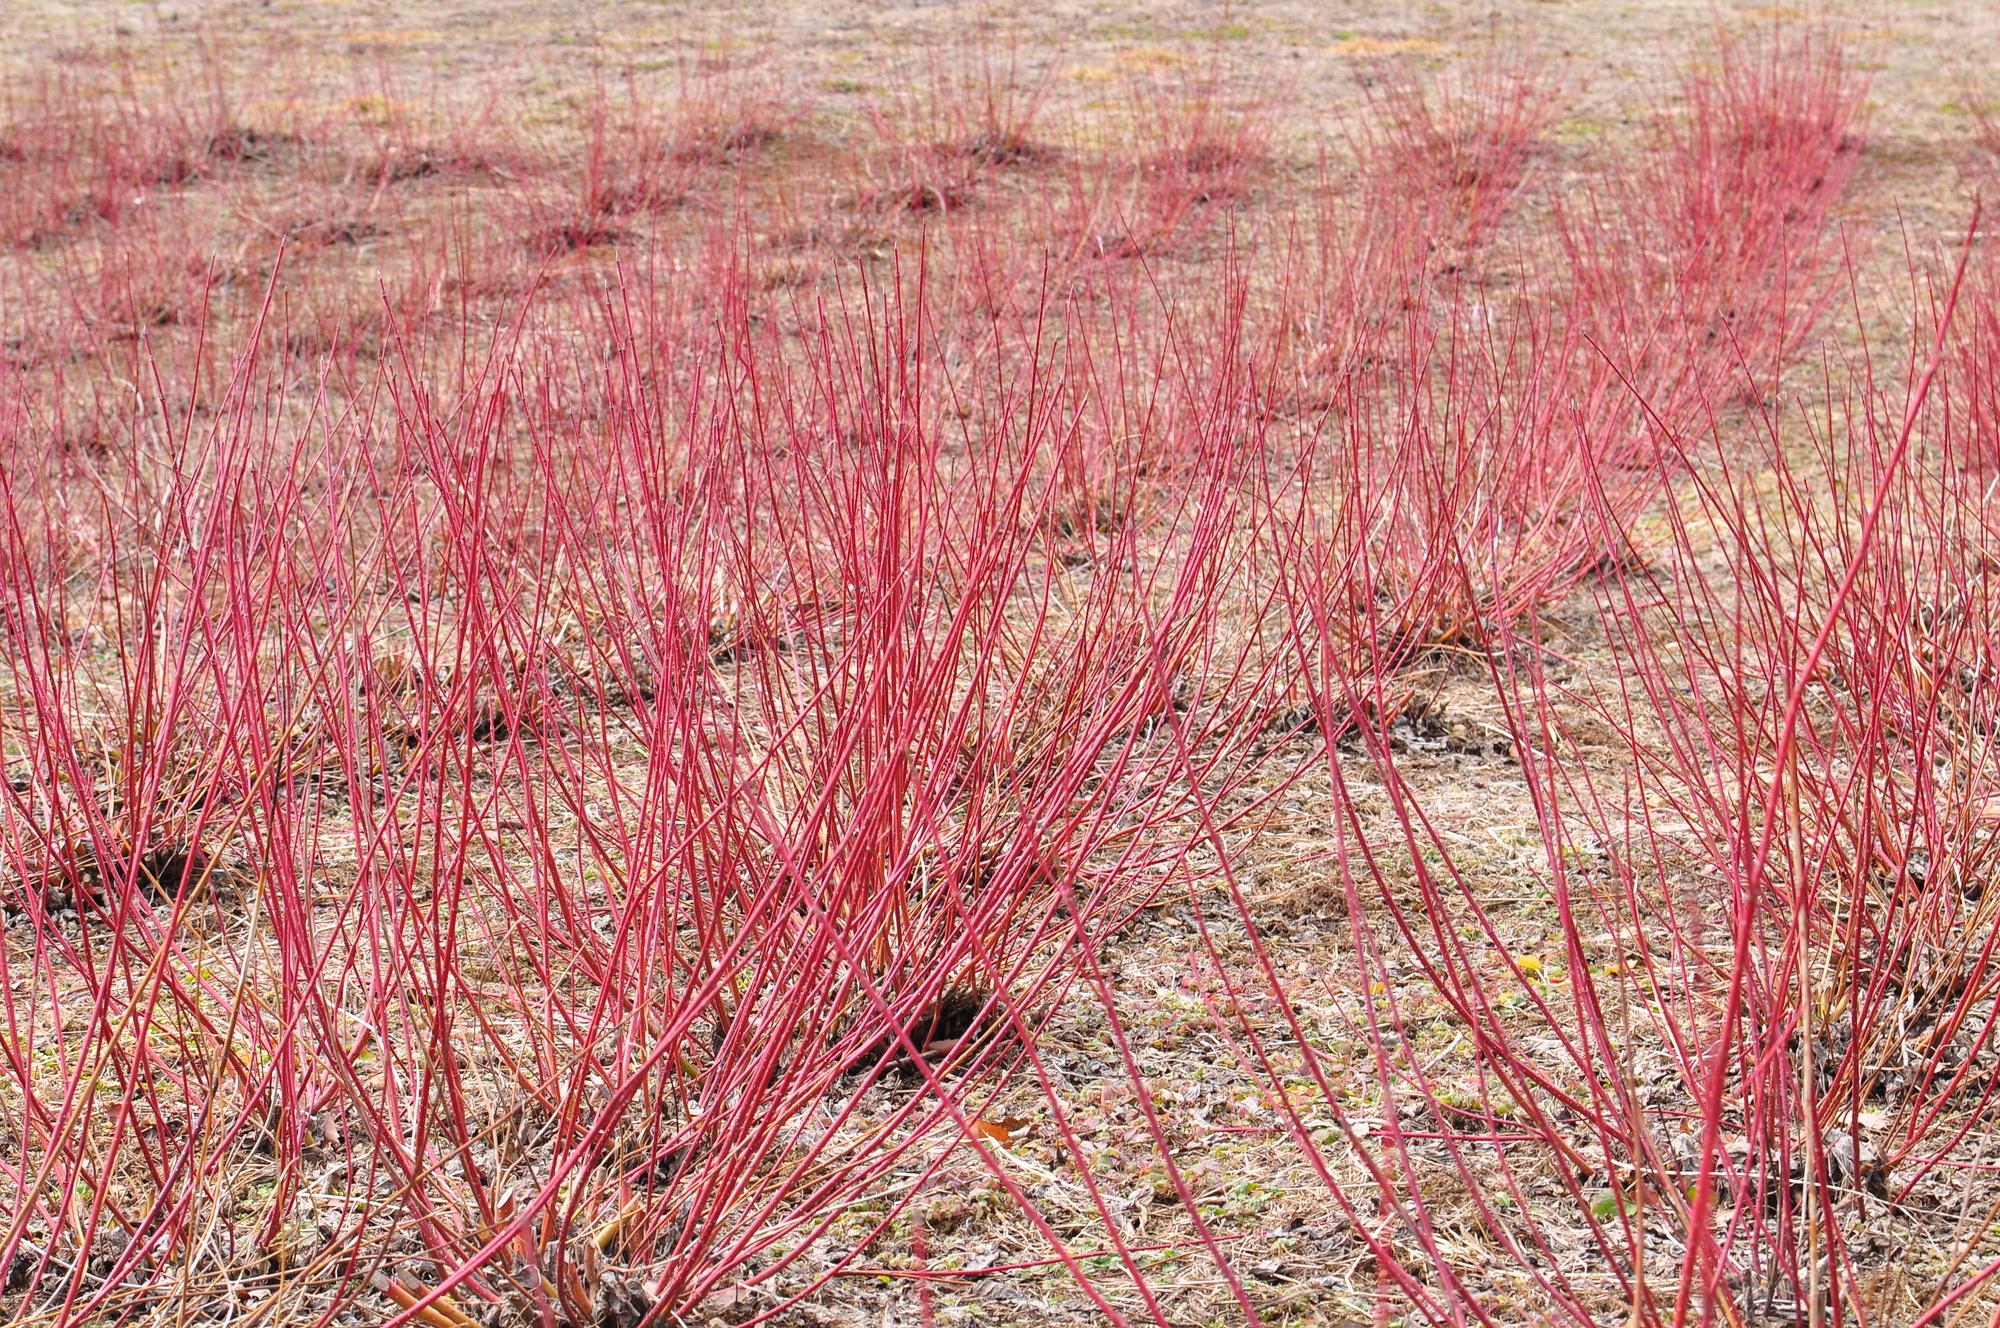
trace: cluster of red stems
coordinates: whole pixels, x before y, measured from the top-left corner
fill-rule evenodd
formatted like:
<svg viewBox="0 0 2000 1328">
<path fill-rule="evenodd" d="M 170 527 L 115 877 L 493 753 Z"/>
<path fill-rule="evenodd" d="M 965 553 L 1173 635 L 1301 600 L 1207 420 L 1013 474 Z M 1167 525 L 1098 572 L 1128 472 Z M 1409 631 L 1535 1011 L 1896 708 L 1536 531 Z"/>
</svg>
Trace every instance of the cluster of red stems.
<svg viewBox="0 0 2000 1328">
<path fill-rule="evenodd" d="M 251 133 L 208 100 L 15 88 L 0 154 L 0 242 L 9 245 L 0 416 L 4 946 L 0 1274 L 35 1322 L 133 1322 L 175 1303 L 242 1322 L 325 1322 L 385 1293 L 399 1324 L 667 1322 L 731 1287 L 773 1288 L 767 1318 L 871 1259 L 813 1253 L 867 1199 L 887 1233 L 942 1168 L 975 1153 L 1113 1323 L 1170 1321 L 1036 1038 L 1084 1006 L 1104 1020 L 1172 1188 L 1249 1321 L 1265 1320 L 1186 1175 L 1100 952 L 1143 909 L 1199 894 L 1202 945 L 1250 937 L 1209 1012 L 1370 1262 L 1382 1321 L 1708 1324 L 1782 1301 L 1836 1324 L 1859 1315 L 1846 1223 L 1944 1165 L 1993 1090 L 1995 840 L 1994 471 L 2000 457 L 2000 287 L 1970 246 L 1910 280 L 1908 363 L 1827 358 L 1806 413 L 1782 404 L 1858 261 L 1842 217 L 1865 87 L 1836 43 L 1800 35 L 1726 43 L 1632 146 L 1574 151 L 1558 188 L 1548 138 L 1565 105 L 1561 73 L 1512 48 L 1439 85 L 1386 68 L 1317 168 L 1282 165 L 1274 112 L 1196 76 L 1136 77 L 1111 130 L 1065 145 L 1011 62 L 935 76 L 938 96 L 883 100 L 845 193 L 745 185 L 829 165 L 804 111 L 738 70 L 697 70 L 671 104 L 600 87 L 576 151 L 558 159 L 476 117 L 450 142 L 366 117 Z M 1444 651 L 1481 661 L 1505 707 L 1559 950 L 1511 963 L 1491 893 L 1390 739 L 1413 666 Z M 1303 776 L 1331 781 L 1326 872 L 1352 923 L 1347 972 L 1280 972 L 1235 865 Z M 1079 1236 L 1044 1216 L 982 1123 L 1034 1101 L 1103 1220 Z M 195 199 L 278 170 L 345 204 L 216 258 Z M 350 299 L 316 274 L 361 239 L 417 232 L 415 190 L 459 191 L 391 274 Z M 1409 967 L 1454 1023 L 1477 1103 L 1415 1053 Z M 1573 667 L 1544 615 L 1587 601 L 1610 665 Z M 1512 1279 L 1472 1278 L 1455 1254 L 1465 1195 Z M 1955 1267 L 1925 1317 L 1948 1319 L 1988 1266 Z M 1441 1156 L 1464 1183 L 1448 1217 L 1425 1186 Z M 364 123 L 391 126 L 343 155 L 316 147 Z M 1364 770 L 1398 829 L 1356 809 Z M 1642 1082 L 1634 1047 L 1650 1038 L 1667 1060 Z"/>
</svg>

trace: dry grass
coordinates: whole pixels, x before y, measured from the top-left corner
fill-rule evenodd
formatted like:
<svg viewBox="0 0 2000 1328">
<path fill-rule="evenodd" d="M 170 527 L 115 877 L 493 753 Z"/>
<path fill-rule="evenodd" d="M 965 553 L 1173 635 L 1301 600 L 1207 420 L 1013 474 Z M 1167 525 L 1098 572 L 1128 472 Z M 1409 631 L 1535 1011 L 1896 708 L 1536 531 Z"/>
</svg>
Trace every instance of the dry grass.
<svg viewBox="0 0 2000 1328">
<path fill-rule="evenodd" d="M 1992 1311 L 1994 1031 L 1990 615 L 1996 280 L 1979 245 L 1954 319 L 1941 328 L 1969 195 L 1992 175 L 1981 87 L 1921 40 L 1784 15 L 1537 7 L 1495 28 L 1468 14 L 1150 11 L 1050 28 L 845 11 L 852 36 L 777 8 L 701 18 L 441 7 L 395 23 L 326 11 L 25 12 L 0 125 L 0 510 L 6 512 L 0 886 L 6 910 L 0 1205 L 6 1308 L 22 1323 L 1042 1323 L 1971 1323 Z M 1943 371 L 1893 448 L 1935 332 Z"/>
</svg>

